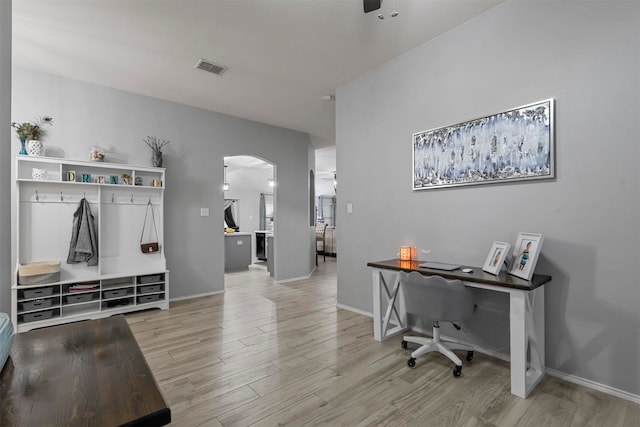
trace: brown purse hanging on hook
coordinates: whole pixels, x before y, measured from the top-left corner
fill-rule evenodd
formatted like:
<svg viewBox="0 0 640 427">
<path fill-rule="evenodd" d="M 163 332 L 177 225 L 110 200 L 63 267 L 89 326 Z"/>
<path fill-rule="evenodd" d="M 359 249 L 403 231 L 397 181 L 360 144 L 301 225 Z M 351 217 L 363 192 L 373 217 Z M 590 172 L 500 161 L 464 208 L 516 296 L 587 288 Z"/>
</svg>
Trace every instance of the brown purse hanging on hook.
<svg viewBox="0 0 640 427">
<path fill-rule="evenodd" d="M 150 199 L 147 204 L 147 207 L 140 240 L 140 248 L 142 253 L 146 254 L 155 253 L 159 251 L 158 235 L 156 223 L 151 201 Z M 153 224 L 156 235 L 156 242 L 143 243 L 143 237 L 149 211 L 151 210 Z"/>
</svg>

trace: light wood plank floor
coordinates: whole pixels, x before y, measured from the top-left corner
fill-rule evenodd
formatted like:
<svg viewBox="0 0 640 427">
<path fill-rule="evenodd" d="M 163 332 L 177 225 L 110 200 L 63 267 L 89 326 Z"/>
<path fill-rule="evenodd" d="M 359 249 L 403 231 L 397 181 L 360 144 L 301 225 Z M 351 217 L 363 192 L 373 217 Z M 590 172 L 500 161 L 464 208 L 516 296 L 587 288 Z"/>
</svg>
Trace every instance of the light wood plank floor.
<svg viewBox="0 0 640 427">
<path fill-rule="evenodd" d="M 382 343 L 372 340 L 372 318 L 336 308 L 336 261 L 327 257 L 309 280 L 276 285 L 261 268 L 226 275 L 226 293 L 172 303 L 169 311 L 152 310 L 126 315 L 131 327 L 171 409 L 174 426 L 273 426 L 294 425 L 358 426 L 371 425 L 408 426 L 627 426 L 640 427 L 640 405 L 548 376 L 541 383 L 526 401 L 510 394 L 509 367 L 506 362 L 477 353 L 473 363 L 464 365 L 462 378 L 453 379 L 451 363 L 443 356 L 432 354 L 419 359 L 416 370 L 406 367 L 408 352 L 400 347 L 401 336 Z"/>
</svg>

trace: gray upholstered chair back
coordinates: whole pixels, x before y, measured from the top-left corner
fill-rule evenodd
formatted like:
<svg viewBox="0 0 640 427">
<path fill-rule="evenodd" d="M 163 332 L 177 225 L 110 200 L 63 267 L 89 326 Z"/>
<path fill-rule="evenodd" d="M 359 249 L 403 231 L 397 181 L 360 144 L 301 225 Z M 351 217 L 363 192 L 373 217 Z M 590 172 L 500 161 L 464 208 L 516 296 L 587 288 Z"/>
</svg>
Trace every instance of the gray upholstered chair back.
<svg viewBox="0 0 640 427">
<path fill-rule="evenodd" d="M 474 312 L 474 296 L 473 291 L 465 286 L 461 280 L 448 280 L 440 276 L 426 276 L 414 271 L 409 273 L 401 272 L 400 276 L 407 312 L 414 314 L 421 314 L 431 319 L 439 321 L 462 321 L 472 316 Z"/>
</svg>

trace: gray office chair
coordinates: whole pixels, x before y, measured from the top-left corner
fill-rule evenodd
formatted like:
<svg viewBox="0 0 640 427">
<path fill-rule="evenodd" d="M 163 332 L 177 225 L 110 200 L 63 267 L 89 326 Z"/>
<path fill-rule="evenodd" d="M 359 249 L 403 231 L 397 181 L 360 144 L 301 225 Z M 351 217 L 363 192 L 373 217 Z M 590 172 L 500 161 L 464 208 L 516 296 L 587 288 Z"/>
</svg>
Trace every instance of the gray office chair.
<svg viewBox="0 0 640 427">
<path fill-rule="evenodd" d="M 433 351 L 438 351 L 446 356 L 456 364 L 453 370 L 454 377 L 460 377 L 462 368 L 462 362 L 452 350 L 456 349 L 467 350 L 467 361 L 471 361 L 473 357 L 473 348 L 467 345 L 441 338 L 440 334 L 439 321 L 445 321 L 452 322 L 457 330 L 461 329 L 455 322 L 466 320 L 475 313 L 474 293 L 459 280 L 448 280 L 440 276 L 426 276 L 414 271 L 409 273 L 400 272 L 401 285 L 404 293 L 407 298 L 406 302 L 407 312 L 427 316 L 431 319 L 437 319 L 433 326 L 433 338 L 413 336 L 404 336 L 401 346 L 406 350 L 409 342 L 422 345 L 411 353 L 411 358 L 407 361 L 408 367 L 415 368 L 416 358 Z"/>
</svg>

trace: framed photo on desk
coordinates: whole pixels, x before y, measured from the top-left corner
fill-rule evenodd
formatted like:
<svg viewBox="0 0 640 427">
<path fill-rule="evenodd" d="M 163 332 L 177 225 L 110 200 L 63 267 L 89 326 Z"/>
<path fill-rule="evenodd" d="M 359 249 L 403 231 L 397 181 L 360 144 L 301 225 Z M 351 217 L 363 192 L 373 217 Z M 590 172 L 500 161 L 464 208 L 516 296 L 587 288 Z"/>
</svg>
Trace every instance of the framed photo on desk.
<svg viewBox="0 0 640 427">
<path fill-rule="evenodd" d="M 542 234 L 520 232 L 513 253 L 513 260 L 508 273 L 526 280 L 531 280 L 537 261 L 542 246 L 543 238 Z"/>
<path fill-rule="evenodd" d="M 500 271 L 510 252 L 511 245 L 505 242 L 495 241 L 492 246 L 483 267 L 483 271 L 487 272 L 494 275 L 498 275 Z"/>
</svg>

